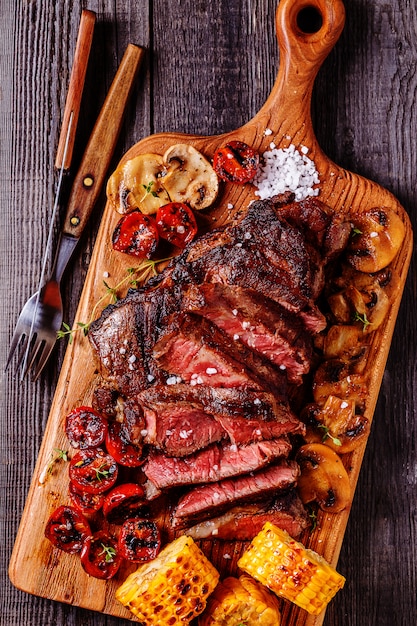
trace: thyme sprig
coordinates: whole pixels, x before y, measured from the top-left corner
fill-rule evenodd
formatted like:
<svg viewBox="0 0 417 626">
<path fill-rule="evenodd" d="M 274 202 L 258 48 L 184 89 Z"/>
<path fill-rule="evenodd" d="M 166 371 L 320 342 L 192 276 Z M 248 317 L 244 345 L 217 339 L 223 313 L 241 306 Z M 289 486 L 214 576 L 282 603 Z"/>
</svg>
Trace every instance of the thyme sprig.
<svg viewBox="0 0 417 626">
<path fill-rule="evenodd" d="M 51 452 L 49 460 L 43 470 L 40 476 L 39 483 L 43 484 L 50 475 L 52 475 L 54 467 L 57 462 L 61 460 L 67 463 L 69 459 L 68 456 L 68 451 L 62 449 L 54 448 Z"/>
<path fill-rule="evenodd" d="M 106 563 L 109 563 L 113 561 L 115 556 L 116 556 L 116 550 L 111 546 L 106 546 L 105 544 L 101 543 L 102 550 L 99 554 L 101 557 L 101 555 L 105 555 L 105 559 Z"/>
<path fill-rule="evenodd" d="M 103 284 L 105 288 L 105 293 L 95 304 L 91 312 L 88 322 L 77 321 L 73 327 L 63 321 L 62 327 L 57 333 L 57 340 L 68 336 L 68 341 L 71 345 L 74 336 L 76 332 L 82 332 L 83 336 L 87 336 L 91 325 L 96 318 L 98 310 L 103 304 L 113 304 L 118 301 L 120 289 L 125 286 L 135 287 L 139 284 L 144 282 L 149 278 L 158 274 L 156 267 L 159 263 L 165 262 L 171 260 L 171 256 L 167 258 L 154 260 L 148 259 L 144 260 L 138 267 L 132 267 L 127 269 L 127 275 L 113 287 L 103 280 Z"/>
<path fill-rule="evenodd" d="M 363 325 L 363 332 L 365 332 L 366 328 L 370 325 L 372 324 L 367 318 L 366 312 L 361 315 L 357 310 L 354 315 L 354 320 L 352 321 L 357 321 L 362 323 Z"/>
<path fill-rule="evenodd" d="M 331 434 L 329 429 L 326 425 L 322 424 L 318 424 L 318 428 L 324 431 L 323 433 L 322 442 L 324 442 L 328 439 L 330 439 L 333 443 L 333 444 L 337 446 L 341 446 L 342 445 L 340 439 L 336 437 Z"/>
<path fill-rule="evenodd" d="M 158 193 L 152 189 L 153 185 L 154 185 L 154 181 L 150 180 L 147 185 L 143 184 L 142 183 L 142 187 L 146 190 L 143 196 L 139 202 L 139 204 L 143 202 L 146 198 L 148 195 L 152 195 L 154 197 L 158 197 Z"/>
</svg>

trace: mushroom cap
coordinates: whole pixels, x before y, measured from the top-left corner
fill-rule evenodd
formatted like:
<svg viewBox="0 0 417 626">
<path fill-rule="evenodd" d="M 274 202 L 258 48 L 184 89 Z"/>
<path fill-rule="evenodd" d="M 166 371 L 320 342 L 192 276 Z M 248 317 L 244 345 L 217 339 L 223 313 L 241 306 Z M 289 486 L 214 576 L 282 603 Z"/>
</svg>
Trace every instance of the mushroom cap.
<svg viewBox="0 0 417 626">
<path fill-rule="evenodd" d="M 189 144 L 182 143 L 171 146 L 165 153 L 163 159 L 166 170 L 162 183 L 171 200 L 188 204 L 193 209 L 198 210 L 206 208 L 212 205 L 217 197 L 219 188 L 219 181 L 217 175 L 208 160 L 197 150 Z"/>
<path fill-rule="evenodd" d="M 156 213 L 159 207 L 169 202 L 169 197 L 161 183 L 161 176 L 164 170 L 163 156 L 151 153 L 146 153 L 133 158 L 118 167 L 108 180 L 106 191 L 108 199 L 117 212 L 124 214 L 136 209 L 147 215 Z"/>
</svg>

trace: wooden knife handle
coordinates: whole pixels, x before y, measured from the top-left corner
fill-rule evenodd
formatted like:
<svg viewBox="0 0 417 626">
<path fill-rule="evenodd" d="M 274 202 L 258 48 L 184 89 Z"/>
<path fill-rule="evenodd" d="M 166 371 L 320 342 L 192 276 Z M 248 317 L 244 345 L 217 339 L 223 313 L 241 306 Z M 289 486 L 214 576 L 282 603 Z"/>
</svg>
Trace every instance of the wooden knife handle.
<svg viewBox="0 0 417 626">
<path fill-rule="evenodd" d="M 62 126 L 59 139 L 55 163 L 57 169 L 69 169 L 71 164 L 76 132 L 89 56 L 91 48 L 96 17 L 95 13 L 89 10 L 83 9 L 81 16 L 74 58 L 64 112 Z"/>
<path fill-rule="evenodd" d="M 134 80 L 144 55 L 144 49 L 130 43 L 127 48 L 94 127 L 72 186 L 66 215 L 62 231 L 79 239 L 99 194 L 115 148 L 120 131 L 127 102 L 132 89 Z"/>
</svg>

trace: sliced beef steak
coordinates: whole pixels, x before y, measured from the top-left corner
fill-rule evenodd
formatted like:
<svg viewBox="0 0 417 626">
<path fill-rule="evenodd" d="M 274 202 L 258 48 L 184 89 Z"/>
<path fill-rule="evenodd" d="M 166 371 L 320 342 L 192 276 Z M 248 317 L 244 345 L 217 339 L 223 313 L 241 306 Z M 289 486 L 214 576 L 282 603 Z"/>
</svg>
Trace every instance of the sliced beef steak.
<svg viewBox="0 0 417 626">
<path fill-rule="evenodd" d="M 274 300 L 291 311 L 298 312 L 307 307 L 316 295 L 322 278 L 320 265 L 310 257 L 311 246 L 307 245 L 306 238 L 300 230 L 279 217 L 273 202 L 269 200 L 252 202 L 239 222 L 222 230 L 213 232 L 197 240 L 187 251 L 186 259 L 197 282 L 218 282 L 251 288 Z M 316 273 L 320 274 L 319 280 Z"/>
<path fill-rule="evenodd" d="M 165 319 L 177 309 L 181 290 L 171 285 L 169 289 L 158 287 L 147 289 L 133 290 L 123 299 L 105 309 L 100 318 L 91 325 L 88 336 L 97 358 L 99 370 L 104 380 L 125 397 L 131 397 L 154 382 L 166 380 L 152 357 L 152 349 L 160 334 Z"/>
<path fill-rule="evenodd" d="M 270 501 L 233 507 L 222 515 L 205 521 L 186 529 L 186 534 L 197 540 L 206 539 L 218 539 L 236 541 L 250 541 L 262 528 L 265 522 L 268 521 L 287 531 L 294 538 L 299 537 L 303 531 L 309 527 L 309 517 L 296 491 L 292 489 L 287 493 L 281 495 Z"/>
<path fill-rule="evenodd" d="M 154 347 L 153 355 L 160 367 L 170 373 L 179 376 L 186 382 L 194 384 L 198 383 L 218 387 L 230 388 L 237 387 L 258 390 L 267 389 L 278 392 L 285 384 L 285 377 L 282 372 L 265 359 L 234 340 L 210 322 L 192 314 L 183 314 L 172 318 L 171 325 Z"/>
<path fill-rule="evenodd" d="M 237 286 L 231 286 L 218 283 L 204 283 L 200 285 L 190 285 L 183 296 L 183 308 L 196 313 L 208 319 L 230 336 L 235 341 L 239 340 L 249 348 L 261 354 L 285 371 L 291 382 L 299 382 L 302 375 L 308 372 L 312 355 L 312 338 L 301 319 L 273 301 L 252 290 Z"/>
<path fill-rule="evenodd" d="M 281 457 L 286 457 L 291 449 L 291 445 L 287 437 L 283 437 L 272 441 L 258 442 L 239 447 L 231 444 L 225 445 L 213 445 L 202 451 L 183 458 L 172 458 L 160 453 L 151 452 L 148 457 L 143 469 L 146 476 L 158 489 L 165 489 L 178 486 L 209 483 L 258 470 Z"/>
<path fill-rule="evenodd" d="M 298 465 L 294 462 L 283 461 L 279 464 L 270 466 L 255 473 L 225 480 L 212 484 L 196 487 L 180 498 L 173 516 L 173 527 L 188 526 L 193 521 L 201 521 L 219 514 L 234 505 L 250 500 L 251 502 L 276 495 L 280 492 L 294 486 L 299 474 Z"/>
<path fill-rule="evenodd" d="M 231 388 L 214 388 L 204 385 L 195 385 L 177 384 L 168 386 L 154 386 L 138 394 L 137 401 L 143 407 L 146 423 L 160 425 L 149 429 L 152 433 L 158 428 L 163 432 L 172 431 L 171 414 L 188 414 L 190 410 L 194 411 L 196 418 L 193 424 L 193 428 L 204 443 L 200 449 L 226 435 L 233 444 L 248 444 L 256 441 L 276 439 L 287 433 L 304 433 L 304 424 L 291 412 L 285 397 L 278 399 L 271 393 Z M 215 435 L 219 438 L 208 442 L 204 438 L 203 428 L 208 419 L 216 421 L 219 431 L 211 430 L 211 438 Z M 197 421 L 204 415 L 206 421 Z M 177 453 L 174 456 L 184 456 Z"/>
<path fill-rule="evenodd" d="M 193 453 L 213 443 L 225 438 L 226 434 L 221 425 L 212 416 L 207 414 L 197 403 L 184 403 L 167 400 L 159 403 L 156 409 L 149 406 L 144 406 L 145 430 L 144 443 L 148 444 L 162 450 L 169 456 L 182 457 Z"/>
</svg>

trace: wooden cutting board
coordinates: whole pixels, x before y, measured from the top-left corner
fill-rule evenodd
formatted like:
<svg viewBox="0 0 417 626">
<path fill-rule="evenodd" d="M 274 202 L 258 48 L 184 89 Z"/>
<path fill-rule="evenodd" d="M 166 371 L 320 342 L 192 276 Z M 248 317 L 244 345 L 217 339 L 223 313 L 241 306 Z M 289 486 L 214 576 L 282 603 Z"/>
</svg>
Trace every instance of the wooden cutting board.
<svg viewBox="0 0 417 626">
<path fill-rule="evenodd" d="M 279 149 L 293 143 L 296 147 L 305 146 L 309 149 L 308 155 L 315 163 L 320 179 L 320 199 L 339 213 L 360 213 L 376 206 L 383 206 L 394 210 L 404 222 L 406 235 L 402 247 L 393 264 L 400 278 L 400 286 L 384 324 L 373 335 L 367 366 L 369 395 L 365 417 L 372 420 L 412 251 L 412 233 L 408 215 L 393 195 L 375 183 L 341 168 L 332 162 L 321 150 L 314 135 L 310 114 L 311 96 L 315 78 L 322 63 L 338 39 L 344 24 L 344 8 L 341 0 L 281 0 L 276 17 L 277 33 L 280 51 L 280 66 L 276 82 L 264 106 L 250 122 L 235 131 L 221 136 L 206 137 L 164 133 L 148 137 L 135 145 L 124 155 L 122 162 L 142 153 L 151 152 L 163 154 L 170 145 L 180 142 L 190 143 L 210 159 L 218 147 L 232 139 L 242 140 L 263 152 L 274 142 Z M 68 347 L 10 563 L 9 575 L 14 585 L 28 593 L 131 619 L 130 613 L 114 600 L 114 591 L 135 566 L 122 569 L 115 580 L 107 582 L 88 577 L 82 569 L 77 556 L 64 554 L 53 548 L 44 537 L 45 524 L 51 512 L 59 505 L 69 502 L 67 468 L 62 461 L 55 464 L 51 475 L 44 481 L 45 470 L 54 449 L 69 449 L 63 427 L 65 416 L 77 405 L 90 403 L 96 372 L 88 340 L 78 332 L 73 343 Z M 116 285 L 125 277 L 127 268 L 135 266 L 135 260 L 113 252 L 111 248 L 111 235 L 120 216 L 107 204 L 75 321 L 87 322 L 95 305 L 105 293 L 103 278 L 111 285 Z M 349 514 L 349 508 L 338 514 L 321 514 L 317 528 L 308 538 L 308 545 L 336 566 Z M 230 220 L 234 212 L 255 197 L 251 186 L 224 185 L 215 207 L 209 212 L 205 212 L 206 224 L 213 228 Z M 219 542 L 203 542 L 202 548 L 224 575 L 236 572 L 236 564 L 242 549 L 240 544 L 223 544 Z M 318 626 L 323 623 L 324 613 L 315 618 L 286 602 L 283 606 L 283 625 L 288 626 Z M 354 492 L 366 444 L 343 458 Z M 266 136 L 264 131 L 268 128 L 273 132 Z M 223 558 L 226 551 L 231 558 Z"/>
</svg>

